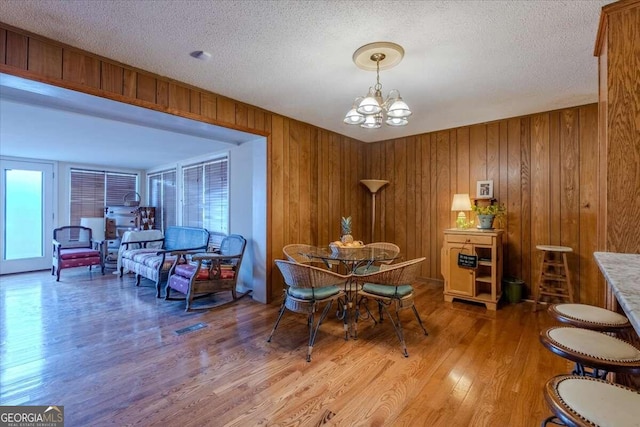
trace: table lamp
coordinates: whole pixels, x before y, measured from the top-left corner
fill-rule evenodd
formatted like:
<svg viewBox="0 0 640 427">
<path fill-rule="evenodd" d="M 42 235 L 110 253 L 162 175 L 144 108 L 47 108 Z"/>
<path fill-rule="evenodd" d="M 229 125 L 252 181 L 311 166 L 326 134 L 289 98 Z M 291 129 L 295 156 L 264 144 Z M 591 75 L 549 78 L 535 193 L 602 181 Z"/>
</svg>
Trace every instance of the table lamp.
<svg viewBox="0 0 640 427">
<path fill-rule="evenodd" d="M 370 243 L 374 243 L 375 212 L 375 198 L 377 191 L 385 185 L 390 182 L 385 180 L 369 179 L 364 179 L 359 181 L 368 188 L 372 195 L 372 216 L 371 235 L 371 239 Z"/>
<path fill-rule="evenodd" d="M 454 194 L 453 202 L 451 208 L 452 211 L 459 211 L 456 221 L 456 225 L 458 229 L 464 229 L 469 227 L 466 216 L 465 211 L 471 211 L 471 205 L 470 201 L 469 194 Z"/>
</svg>

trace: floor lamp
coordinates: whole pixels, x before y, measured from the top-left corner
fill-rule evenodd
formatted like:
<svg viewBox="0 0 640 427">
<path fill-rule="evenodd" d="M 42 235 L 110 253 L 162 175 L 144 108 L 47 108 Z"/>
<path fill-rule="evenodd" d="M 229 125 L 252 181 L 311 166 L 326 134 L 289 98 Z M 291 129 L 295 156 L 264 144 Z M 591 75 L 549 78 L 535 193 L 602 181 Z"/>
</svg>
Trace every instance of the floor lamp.
<svg viewBox="0 0 640 427">
<path fill-rule="evenodd" d="M 364 179 L 359 181 L 368 188 L 372 195 L 372 212 L 371 235 L 371 240 L 370 244 L 374 242 L 375 212 L 375 204 L 376 194 L 378 190 L 390 182 L 385 180 L 368 179 Z"/>
</svg>

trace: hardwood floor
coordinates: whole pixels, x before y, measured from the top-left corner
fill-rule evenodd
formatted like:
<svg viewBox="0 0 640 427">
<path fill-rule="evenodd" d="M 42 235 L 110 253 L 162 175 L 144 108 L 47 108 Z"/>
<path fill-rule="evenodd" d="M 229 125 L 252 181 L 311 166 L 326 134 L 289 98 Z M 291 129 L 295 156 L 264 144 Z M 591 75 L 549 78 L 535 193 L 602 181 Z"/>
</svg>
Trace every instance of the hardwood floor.
<svg viewBox="0 0 640 427">
<path fill-rule="evenodd" d="M 132 275 L 119 278 L 108 270 L 105 276 L 81 268 L 64 270 L 59 283 L 47 271 L 0 277 L 0 405 L 65 405 L 66 426 L 136 425 L 191 426 L 314 426 L 323 424 L 339 426 L 536 426 L 549 414 L 541 390 L 548 377 L 571 370 L 567 362 L 543 348 L 538 339 L 539 330 L 554 323 L 543 309 L 533 314 L 529 303 L 502 306 L 496 313 L 466 302 L 444 303 L 441 282 L 417 283 L 417 305 L 430 336 L 424 336 L 410 310 L 401 313 L 410 357 L 405 359 L 389 322 L 375 326 L 369 320 L 359 323 L 359 340 L 344 341 L 342 323 L 331 314 L 320 330 L 310 364 L 305 361 L 307 334 L 305 317 L 287 311 L 271 343 L 265 342 L 278 312 L 278 305 L 263 305 L 246 298 L 208 310 L 184 313 L 184 302 L 156 299 L 154 285 L 144 279 L 138 288 Z M 175 331 L 202 322 L 207 326 L 179 336 Z M 212 302 L 204 298 L 194 303 L 196 308 Z"/>
</svg>

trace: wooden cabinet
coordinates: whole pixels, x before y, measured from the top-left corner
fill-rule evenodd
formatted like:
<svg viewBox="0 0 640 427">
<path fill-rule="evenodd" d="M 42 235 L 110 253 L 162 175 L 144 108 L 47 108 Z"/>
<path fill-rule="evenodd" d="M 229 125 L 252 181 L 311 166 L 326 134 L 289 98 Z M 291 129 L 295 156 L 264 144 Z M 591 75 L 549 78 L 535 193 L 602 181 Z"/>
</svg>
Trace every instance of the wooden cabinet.
<svg viewBox="0 0 640 427">
<path fill-rule="evenodd" d="M 640 80 L 637 73 L 640 68 L 640 39 L 638 30 L 640 26 L 640 0 L 624 0 L 605 5 L 602 10 L 595 48 L 599 69 L 599 143 L 598 192 L 598 249 L 621 253 L 640 253 L 640 227 L 636 226 L 640 207 L 640 187 L 638 183 L 638 171 L 640 167 L 640 144 L 638 138 L 640 131 Z M 599 304 L 615 310 L 616 296 L 608 289 Z"/>
<path fill-rule="evenodd" d="M 444 231 L 444 244 L 442 250 L 442 270 L 444 278 L 444 300 L 450 302 L 455 298 L 484 303 L 488 310 L 496 310 L 498 302 L 502 294 L 501 284 L 502 278 L 503 254 L 503 230 L 492 230 L 484 231 L 472 229 L 463 230 L 455 229 L 450 229 Z M 460 267 L 458 258 L 461 253 L 465 255 L 477 256 L 477 266 L 473 268 Z"/>
</svg>

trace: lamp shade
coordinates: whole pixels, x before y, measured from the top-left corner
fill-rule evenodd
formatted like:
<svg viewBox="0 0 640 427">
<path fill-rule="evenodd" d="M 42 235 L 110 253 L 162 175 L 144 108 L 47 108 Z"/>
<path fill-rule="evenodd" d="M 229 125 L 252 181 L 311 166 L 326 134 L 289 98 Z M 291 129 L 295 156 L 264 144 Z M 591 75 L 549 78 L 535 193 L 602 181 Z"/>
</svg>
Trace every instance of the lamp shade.
<svg viewBox="0 0 640 427">
<path fill-rule="evenodd" d="M 92 229 L 92 236 L 93 240 L 105 240 L 105 219 L 101 217 L 91 217 L 87 218 L 83 217 L 80 221 L 80 225 Z"/>
<path fill-rule="evenodd" d="M 390 182 L 385 180 L 368 179 L 364 179 L 359 181 L 368 188 L 371 193 L 375 193 L 381 188 L 385 185 L 389 183 Z"/>
<path fill-rule="evenodd" d="M 471 211 L 471 206 L 469 194 L 454 194 L 453 202 L 451 208 L 452 211 Z"/>
</svg>

